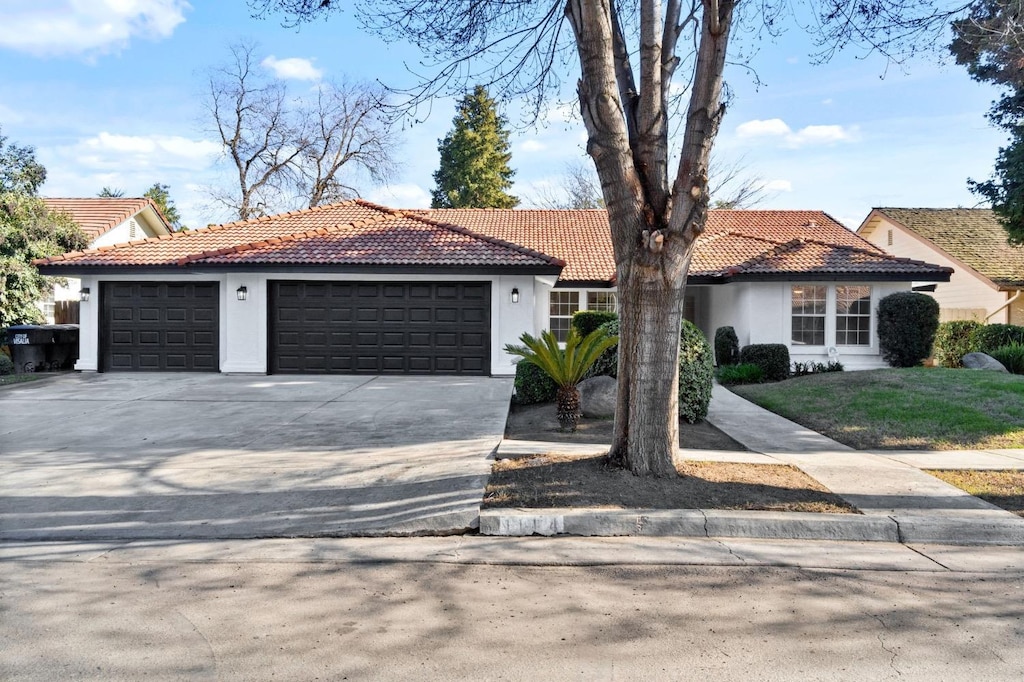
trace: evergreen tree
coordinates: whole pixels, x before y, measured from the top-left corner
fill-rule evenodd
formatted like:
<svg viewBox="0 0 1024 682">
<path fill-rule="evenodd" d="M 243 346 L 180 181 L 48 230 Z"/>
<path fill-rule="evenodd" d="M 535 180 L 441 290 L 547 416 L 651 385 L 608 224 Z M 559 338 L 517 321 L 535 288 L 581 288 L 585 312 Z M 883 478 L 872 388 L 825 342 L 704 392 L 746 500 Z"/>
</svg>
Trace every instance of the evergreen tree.
<svg viewBox="0 0 1024 682">
<path fill-rule="evenodd" d="M 478 85 L 460 101 L 457 113 L 453 120 L 454 129 L 439 143 L 440 168 L 433 176 L 437 187 L 432 191 L 432 208 L 512 208 L 519 204 L 518 198 L 509 194 L 514 173 L 508 164 L 511 158 L 508 132 L 505 119 L 498 114 L 495 100 L 489 96 L 486 88 Z"/>
<path fill-rule="evenodd" d="M 161 183 L 154 183 L 154 185 L 145 192 L 143 196 L 152 200 L 174 230 L 179 231 L 185 229 L 181 224 L 180 215 L 172 200 L 169 195 L 169 186 Z"/>
</svg>

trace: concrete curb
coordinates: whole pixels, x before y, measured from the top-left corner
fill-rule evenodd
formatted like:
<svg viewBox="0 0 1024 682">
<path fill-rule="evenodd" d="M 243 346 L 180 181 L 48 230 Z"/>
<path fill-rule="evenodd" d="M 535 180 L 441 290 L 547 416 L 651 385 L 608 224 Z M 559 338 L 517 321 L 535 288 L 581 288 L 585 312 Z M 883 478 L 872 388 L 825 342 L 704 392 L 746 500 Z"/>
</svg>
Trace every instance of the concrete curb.
<svg viewBox="0 0 1024 682">
<path fill-rule="evenodd" d="M 640 536 L 665 537 L 710 537 L 788 540 L 816 540 L 909 543 L 938 542 L 955 545 L 1024 545 L 1024 519 L 993 520 L 964 517 L 937 518 L 902 515 L 898 516 L 756 511 L 708 510 L 619 510 L 555 508 L 551 509 L 481 509 L 479 528 L 480 535 L 515 537 L 567 535 L 593 537 Z"/>
</svg>

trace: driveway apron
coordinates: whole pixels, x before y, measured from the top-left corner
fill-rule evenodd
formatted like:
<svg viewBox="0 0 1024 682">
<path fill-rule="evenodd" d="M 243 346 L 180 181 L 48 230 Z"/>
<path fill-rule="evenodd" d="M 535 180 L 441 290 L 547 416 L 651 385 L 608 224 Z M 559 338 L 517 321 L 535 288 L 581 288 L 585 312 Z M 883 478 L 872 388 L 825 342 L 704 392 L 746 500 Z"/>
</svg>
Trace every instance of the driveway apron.
<svg viewBox="0 0 1024 682">
<path fill-rule="evenodd" d="M 457 533 L 475 527 L 492 454 L 502 437 L 512 386 L 511 379 L 446 377 L 306 376 L 242 376 L 183 374 L 74 374 L 0 390 L 0 540 L 165 539 L 403 535 Z"/>
</svg>

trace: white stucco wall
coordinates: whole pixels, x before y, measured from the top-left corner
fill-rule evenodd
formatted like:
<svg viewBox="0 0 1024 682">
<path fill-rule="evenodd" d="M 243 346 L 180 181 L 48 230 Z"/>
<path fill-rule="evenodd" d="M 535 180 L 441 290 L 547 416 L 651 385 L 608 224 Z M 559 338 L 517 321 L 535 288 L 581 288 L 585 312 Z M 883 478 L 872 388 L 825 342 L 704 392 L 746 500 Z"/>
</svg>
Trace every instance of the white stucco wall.
<svg viewBox="0 0 1024 682">
<path fill-rule="evenodd" d="M 82 285 L 91 288 L 91 300 L 80 305 L 80 354 L 76 369 L 83 371 L 97 371 L 99 364 L 99 315 L 101 282 L 125 281 L 217 281 L 220 285 L 220 371 L 227 373 L 248 373 L 263 374 L 267 373 L 268 329 L 267 321 L 269 280 L 340 281 L 487 281 L 491 283 L 492 310 L 491 317 L 491 374 L 496 375 L 514 375 L 513 358 L 504 352 L 504 345 L 517 342 L 524 330 L 537 335 L 539 331 L 535 311 L 539 308 L 547 309 L 547 292 L 539 296 L 533 275 L 484 276 L 454 275 L 321 275 L 309 273 L 239 273 L 223 274 L 167 275 L 144 277 L 136 275 L 108 275 L 82 278 Z M 237 301 L 236 290 L 244 284 L 248 293 L 247 301 Z M 519 303 L 511 303 L 512 288 L 519 289 Z"/>
</svg>

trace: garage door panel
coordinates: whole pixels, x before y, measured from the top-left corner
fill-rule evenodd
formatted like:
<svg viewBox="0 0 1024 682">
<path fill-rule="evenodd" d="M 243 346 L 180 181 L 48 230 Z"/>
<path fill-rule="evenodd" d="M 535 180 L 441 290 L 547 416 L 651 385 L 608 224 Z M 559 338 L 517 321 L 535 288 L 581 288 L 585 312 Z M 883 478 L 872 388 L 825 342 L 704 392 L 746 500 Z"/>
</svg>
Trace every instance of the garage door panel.
<svg viewBox="0 0 1024 682">
<path fill-rule="evenodd" d="M 119 371 L 217 371 L 219 363 L 219 313 L 218 282 L 182 283 L 135 282 L 101 283 L 101 369 Z"/>
<path fill-rule="evenodd" d="M 489 369 L 490 284 L 484 283 L 362 282 L 328 286 L 328 299 L 318 298 L 324 283 L 270 282 L 270 321 L 269 366 L 271 372 L 408 373 L 487 374 Z M 327 313 L 311 323 L 308 308 L 322 306 Z M 325 350 L 331 360 L 325 365 L 317 359 Z M 298 316 L 286 311 L 300 310 Z M 308 297 L 307 290 L 318 294 Z"/>
</svg>

